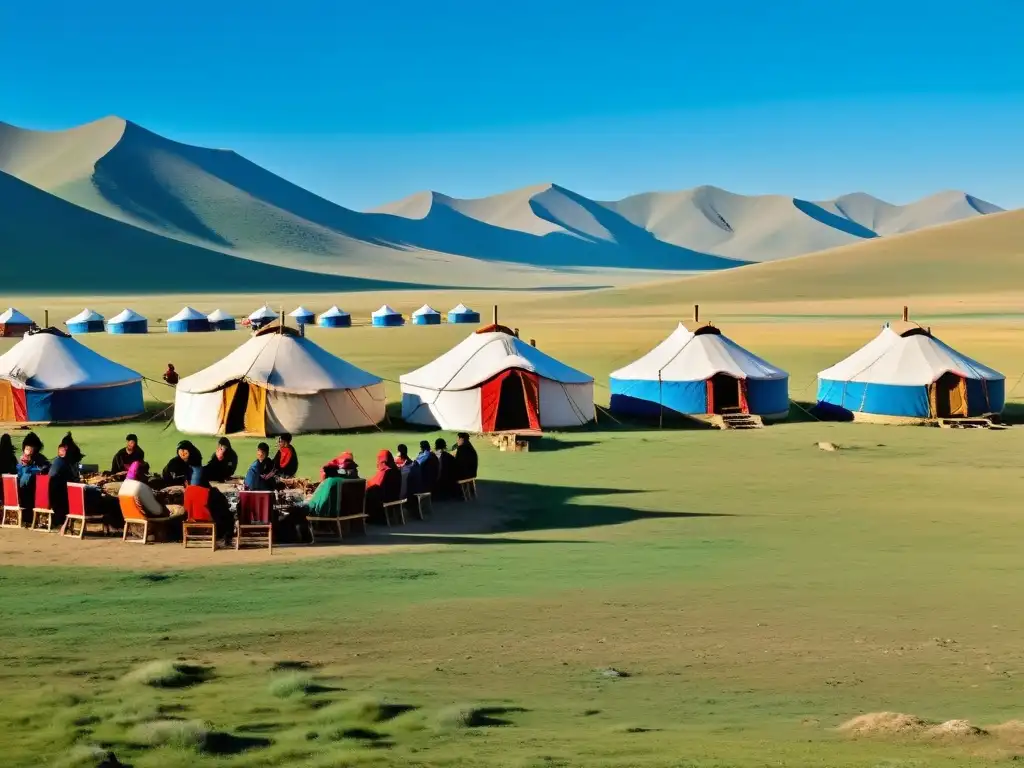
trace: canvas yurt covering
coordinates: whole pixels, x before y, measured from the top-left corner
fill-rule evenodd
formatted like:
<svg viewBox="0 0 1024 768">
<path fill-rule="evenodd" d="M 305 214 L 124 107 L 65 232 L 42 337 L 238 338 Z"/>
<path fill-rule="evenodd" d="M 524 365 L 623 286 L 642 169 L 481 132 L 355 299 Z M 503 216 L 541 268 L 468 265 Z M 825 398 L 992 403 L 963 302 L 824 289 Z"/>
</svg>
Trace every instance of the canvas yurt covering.
<svg viewBox="0 0 1024 768">
<path fill-rule="evenodd" d="M 34 324 L 32 320 L 15 308 L 10 308 L 0 314 L 0 337 L 15 337 L 22 336 L 32 328 Z"/>
<path fill-rule="evenodd" d="M 104 319 L 102 315 L 90 309 L 86 308 L 82 312 L 67 320 L 65 324 L 71 334 L 80 334 L 100 332 L 104 331 Z"/>
<path fill-rule="evenodd" d="M 445 354 L 423 367 L 401 377 L 402 413 L 406 422 L 440 427 L 444 429 L 485 432 L 538 430 L 582 425 L 594 420 L 593 378 L 562 363 L 516 337 L 504 326 L 489 326 L 476 332 Z"/>
<path fill-rule="evenodd" d="M 289 313 L 289 316 L 295 320 L 297 324 L 312 324 L 315 319 L 315 313 L 314 313 L 303 306 L 301 306 Z"/>
<path fill-rule="evenodd" d="M 107 324 L 107 331 L 112 334 L 143 334 L 148 333 L 148 322 L 146 318 L 130 309 L 126 308 L 120 313 L 113 317 Z"/>
<path fill-rule="evenodd" d="M 174 333 L 206 332 L 211 330 L 209 321 L 207 316 L 190 307 L 186 307 L 167 320 L 167 332 Z"/>
<path fill-rule="evenodd" d="M 251 327 L 258 329 L 267 325 L 278 319 L 279 315 L 267 305 L 265 305 L 250 314 L 248 318 Z"/>
<path fill-rule="evenodd" d="M 175 400 L 175 425 L 182 432 L 209 435 L 243 433 L 255 435 L 296 434 L 373 426 L 384 419 L 386 398 L 382 380 L 333 355 L 289 328 L 274 327 L 263 330 L 219 362 L 178 382 Z"/>
<path fill-rule="evenodd" d="M 412 313 L 412 322 L 416 325 L 432 325 L 441 323 L 441 313 L 426 304 Z"/>
<path fill-rule="evenodd" d="M 211 330 L 220 331 L 228 331 L 236 329 L 236 321 L 235 317 L 221 309 L 217 309 L 207 317 Z"/>
<path fill-rule="evenodd" d="M 818 374 L 819 411 L 838 418 L 881 421 L 921 421 L 933 418 L 973 417 L 1002 412 L 1005 399 L 1005 377 L 1000 373 L 956 351 L 931 334 L 930 330 L 908 321 L 886 325 L 874 339 L 846 359 Z"/>
<path fill-rule="evenodd" d="M 138 373 L 100 355 L 57 329 L 47 328 L 27 335 L 0 358 L 0 422 L 42 423 L 59 422 L 86 422 L 116 420 L 135 416 L 143 412 L 142 377 Z"/>
<path fill-rule="evenodd" d="M 447 317 L 449 323 L 455 323 L 474 324 L 480 322 L 480 316 L 479 312 L 474 311 L 461 303 L 448 312 Z"/>
<path fill-rule="evenodd" d="M 400 326 L 404 324 L 404 320 L 401 314 L 386 304 L 371 314 L 371 325 L 377 327 L 389 327 Z"/>
<path fill-rule="evenodd" d="M 350 327 L 352 323 L 350 314 L 340 309 L 336 305 L 320 315 L 318 321 L 319 326 L 327 328 L 333 328 Z"/>
<path fill-rule="evenodd" d="M 726 413 L 746 413 L 778 418 L 784 417 L 789 411 L 788 374 L 735 343 L 714 326 L 708 324 L 692 326 L 692 331 L 681 322 L 673 333 L 640 359 L 611 374 L 611 411 L 625 415 L 636 416 L 657 416 L 664 409 L 687 415 L 706 415 Z"/>
</svg>

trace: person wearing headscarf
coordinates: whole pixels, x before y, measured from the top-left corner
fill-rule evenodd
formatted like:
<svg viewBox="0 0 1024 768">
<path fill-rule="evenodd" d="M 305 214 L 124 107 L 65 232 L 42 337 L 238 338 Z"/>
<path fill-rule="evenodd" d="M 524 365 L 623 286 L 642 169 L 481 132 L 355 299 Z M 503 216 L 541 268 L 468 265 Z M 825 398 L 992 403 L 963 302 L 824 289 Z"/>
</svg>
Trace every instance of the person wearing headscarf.
<svg viewBox="0 0 1024 768">
<path fill-rule="evenodd" d="M 288 433 L 284 433 L 278 437 L 278 450 L 273 460 L 275 476 L 283 478 L 291 478 L 295 476 L 298 470 L 298 458 L 297 453 L 292 445 L 292 436 Z"/>
<path fill-rule="evenodd" d="M 233 450 L 229 438 L 223 437 L 218 440 L 217 448 L 205 468 L 207 482 L 222 482 L 234 477 L 238 466 L 238 454 Z"/>
<path fill-rule="evenodd" d="M 143 461 L 135 461 L 128 467 L 126 479 L 122 484 L 118 493 L 118 497 L 133 497 L 146 517 L 155 519 L 170 517 L 172 512 L 157 499 L 153 491 L 144 481 L 149 472 L 149 465 Z"/>
<path fill-rule="evenodd" d="M 208 490 L 207 507 L 214 522 L 217 532 L 221 534 L 225 547 L 230 546 L 233 536 L 235 524 L 235 518 L 231 512 L 229 503 L 225 495 L 219 489 L 212 487 L 209 475 L 209 465 L 205 467 L 193 467 L 189 485 L 197 486 Z"/>
<path fill-rule="evenodd" d="M 354 457 L 352 451 L 343 451 L 340 455 L 328 462 L 321 468 L 320 475 L 321 482 L 328 477 L 327 471 L 332 468 L 344 479 L 358 479 L 358 464 L 354 461 Z"/>
<path fill-rule="evenodd" d="M 446 440 L 439 438 L 435 442 L 435 450 L 439 468 L 437 484 L 434 494 L 435 498 L 442 500 L 450 500 L 462 497 L 459 489 L 454 457 L 447 450 Z"/>
<path fill-rule="evenodd" d="M 429 492 L 433 493 L 436 491 L 440 468 L 438 457 L 431 450 L 430 443 L 425 440 L 420 442 L 420 451 L 416 458 L 416 462 L 420 465 L 421 469 L 420 481 L 421 487 L 421 492 Z"/>
<path fill-rule="evenodd" d="M 243 480 L 243 486 L 245 490 L 256 491 L 271 491 L 275 489 L 273 462 L 269 458 L 269 447 L 267 443 L 261 441 L 256 448 L 256 459 L 250 466 Z"/>
<path fill-rule="evenodd" d="M 397 446 L 397 454 L 395 461 L 401 472 L 403 480 L 403 496 L 407 498 L 421 492 L 421 485 L 422 469 L 419 463 L 409 457 L 408 452 L 408 448 L 404 443 Z"/>
<path fill-rule="evenodd" d="M 112 460 L 111 467 L 111 473 L 118 474 L 116 473 L 126 472 L 132 462 L 145 460 L 145 452 L 138 444 L 138 440 L 137 435 L 130 433 L 125 437 L 125 446 L 116 453 Z"/>
<path fill-rule="evenodd" d="M 71 432 L 69 431 L 62 440 L 60 447 L 65 447 L 65 459 L 77 467 L 81 462 L 85 455 L 74 440 Z"/>
<path fill-rule="evenodd" d="M 478 468 L 478 456 L 474 446 L 471 443 L 468 433 L 460 432 L 457 436 L 457 443 L 454 455 L 455 461 L 455 472 L 457 480 L 476 479 Z"/>
<path fill-rule="evenodd" d="M 174 485 L 185 485 L 191 477 L 193 467 L 202 467 L 202 456 L 198 449 L 188 440 L 183 440 L 177 444 L 176 454 L 168 463 L 162 473 L 162 478 L 166 483 Z"/>
<path fill-rule="evenodd" d="M 366 494 L 366 513 L 372 521 L 384 521 L 383 504 L 399 500 L 401 493 L 402 478 L 393 456 L 389 450 L 380 450 L 377 456 L 377 473 L 367 481 Z"/>
</svg>

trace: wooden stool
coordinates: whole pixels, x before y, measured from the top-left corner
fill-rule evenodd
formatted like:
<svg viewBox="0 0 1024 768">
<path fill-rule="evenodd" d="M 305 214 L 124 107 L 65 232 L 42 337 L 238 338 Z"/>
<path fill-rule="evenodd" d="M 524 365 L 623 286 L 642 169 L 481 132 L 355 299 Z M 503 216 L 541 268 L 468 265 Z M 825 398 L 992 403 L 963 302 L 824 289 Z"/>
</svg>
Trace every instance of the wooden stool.
<svg viewBox="0 0 1024 768">
<path fill-rule="evenodd" d="M 383 504 L 383 509 L 385 520 L 389 528 L 392 526 L 391 517 L 393 510 L 397 510 L 401 525 L 405 525 L 405 513 L 404 509 L 407 499 L 400 499 L 400 500 L 389 502 Z"/>
<path fill-rule="evenodd" d="M 471 501 L 477 498 L 476 478 L 470 478 L 458 481 L 460 487 L 465 501 Z"/>
<path fill-rule="evenodd" d="M 416 493 L 415 496 L 417 504 L 417 513 L 420 520 L 427 520 L 432 514 L 432 495 L 429 491 L 422 493 Z"/>
</svg>

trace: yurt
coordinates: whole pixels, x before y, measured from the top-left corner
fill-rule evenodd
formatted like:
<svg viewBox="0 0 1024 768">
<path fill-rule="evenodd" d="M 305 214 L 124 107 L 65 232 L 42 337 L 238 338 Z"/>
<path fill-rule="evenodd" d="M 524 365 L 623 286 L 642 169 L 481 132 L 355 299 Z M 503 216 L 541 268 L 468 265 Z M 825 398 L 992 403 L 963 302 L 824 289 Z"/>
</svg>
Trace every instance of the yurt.
<svg viewBox="0 0 1024 768">
<path fill-rule="evenodd" d="M 441 313 L 426 304 L 421 307 L 412 313 L 412 323 L 415 325 L 435 325 L 441 323 Z"/>
<path fill-rule="evenodd" d="M 818 374 L 818 413 L 838 419 L 887 423 L 920 423 L 933 419 L 974 417 L 1002 412 L 1005 399 L 1005 377 L 1000 373 L 960 353 L 933 336 L 930 330 L 913 323 L 904 321 L 885 325 L 876 337 L 846 359 Z"/>
<path fill-rule="evenodd" d="M 0 337 L 15 337 L 22 336 L 31 329 L 34 325 L 33 321 L 15 308 L 10 308 L 0 314 Z"/>
<path fill-rule="evenodd" d="M 455 430 L 484 432 L 537 430 L 579 426 L 594 420 L 593 378 L 560 362 L 520 339 L 504 326 L 492 325 L 480 329 L 449 351 L 425 366 L 401 377 L 402 415 L 407 422 Z"/>
<path fill-rule="evenodd" d="M 289 317 L 293 318 L 297 324 L 301 325 L 310 324 L 314 324 L 316 314 L 302 306 L 289 313 Z"/>
<path fill-rule="evenodd" d="M 98 354 L 60 330 L 48 328 L 29 333 L 0 358 L 0 422 L 36 423 L 109 421 L 135 417 L 143 412 L 142 377 L 137 373 Z"/>
<path fill-rule="evenodd" d="M 148 322 L 145 317 L 126 307 L 124 310 L 109 320 L 107 324 L 107 332 L 113 334 L 144 334 L 148 333 Z"/>
<path fill-rule="evenodd" d="M 350 314 L 340 309 L 335 305 L 319 316 L 318 325 L 325 328 L 344 328 L 351 327 L 352 322 Z"/>
<path fill-rule="evenodd" d="M 258 330 L 277 320 L 280 316 L 266 304 L 264 306 L 256 310 L 247 317 L 251 328 Z"/>
<path fill-rule="evenodd" d="M 167 329 L 169 333 L 178 333 L 207 332 L 211 330 L 210 323 L 207 316 L 190 307 L 186 307 L 167 320 Z"/>
<path fill-rule="evenodd" d="M 375 327 L 392 327 L 404 325 L 404 319 L 402 315 L 388 305 L 385 304 L 375 311 L 371 313 L 371 324 Z"/>
<path fill-rule="evenodd" d="M 236 317 L 219 308 L 207 316 L 211 330 L 216 331 L 232 331 L 236 329 Z"/>
<path fill-rule="evenodd" d="M 69 332 L 74 335 L 101 332 L 105 330 L 105 325 L 103 316 L 92 310 L 87 308 L 65 322 Z"/>
<path fill-rule="evenodd" d="M 480 316 L 479 312 L 473 311 L 465 305 L 461 303 L 447 312 L 447 321 L 450 323 L 475 324 L 480 323 Z"/>
<path fill-rule="evenodd" d="M 229 355 L 211 366 L 178 382 L 175 399 L 175 425 L 181 432 L 209 435 L 244 433 L 258 436 L 288 433 L 296 434 L 373 426 L 385 418 L 386 395 L 382 380 L 329 353 L 291 328 L 276 326 L 260 331 Z"/>
<path fill-rule="evenodd" d="M 610 375 L 611 411 L 627 416 L 652 417 L 668 412 L 693 416 L 737 413 L 758 415 L 764 418 L 784 418 L 789 412 L 788 374 L 732 341 L 712 324 L 680 324 L 672 333 L 643 357 Z"/>
</svg>

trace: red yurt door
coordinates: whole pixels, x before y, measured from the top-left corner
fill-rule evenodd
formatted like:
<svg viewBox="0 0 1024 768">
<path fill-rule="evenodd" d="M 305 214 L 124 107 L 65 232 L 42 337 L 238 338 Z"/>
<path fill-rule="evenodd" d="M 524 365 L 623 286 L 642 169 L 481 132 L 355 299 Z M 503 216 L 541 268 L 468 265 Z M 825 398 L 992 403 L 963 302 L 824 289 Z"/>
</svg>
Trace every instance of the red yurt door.
<svg viewBox="0 0 1024 768">
<path fill-rule="evenodd" d="M 518 369 L 504 371 L 481 385 L 481 428 L 483 432 L 527 430 L 540 430 L 539 409 L 539 380 L 536 374 Z"/>
</svg>

